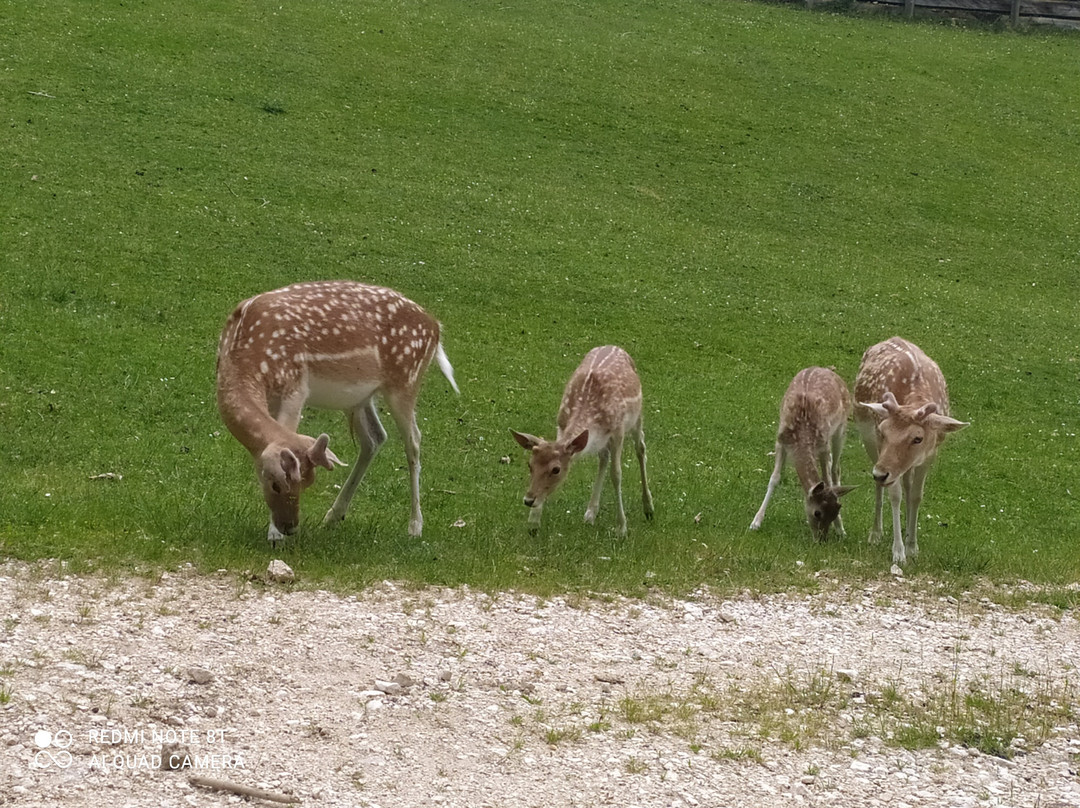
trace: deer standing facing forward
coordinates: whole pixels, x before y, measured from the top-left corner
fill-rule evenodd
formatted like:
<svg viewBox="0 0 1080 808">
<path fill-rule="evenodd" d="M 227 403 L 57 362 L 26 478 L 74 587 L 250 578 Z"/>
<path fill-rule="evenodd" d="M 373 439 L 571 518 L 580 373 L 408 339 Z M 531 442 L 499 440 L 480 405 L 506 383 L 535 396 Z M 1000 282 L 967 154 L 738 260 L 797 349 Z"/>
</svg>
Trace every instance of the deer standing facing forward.
<svg viewBox="0 0 1080 808">
<path fill-rule="evenodd" d="M 457 393 L 452 369 L 440 342 L 440 325 L 419 306 L 394 290 L 347 281 L 302 283 L 258 295 L 239 304 L 227 320 L 218 348 L 217 403 L 226 427 L 251 454 L 271 517 L 267 538 L 272 544 L 295 532 L 299 521 L 299 496 L 314 480 L 316 467 L 332 468 L 343 464 L 330 449 L 326 433 L 314 439 L 296 432 L 304 405 L 343 410 L 359 443 L 358 459 L 323 523 L 342 521 L 364 473 L 386 438 L 373 399 L 381 393 L 402 435 L 410 472 L 412 503 L 409 535 L 420 536 L 423 522 L 419 503 L 420 433 L 415 420 L 415 404 L 422 379 L 432 357 Z"/>
<path fill-rule="evenodd" d="M 855 395 L 857 403 L 855 418 L 867 452 L 874 465 L 872 475 L 877 483 L 874 523 L 868 538 L 872 542 L 881 540 L 884 489 L 889 490 L 893 524 L 893 562 L 900 565 L 918 554 L 917 521 L 926 476 L 945 436 L 968 425 L 949 416 L 949 403 L 946 383 L 939 366 L 917 346 L 898 336 L 868 348 L 864 355 L 856 378 Z M 902 538 L 900 509 L 902 498 L 907 500 L 907 541 Z"/>
<path fill-rule="evenodd" d="M 800 371 L 791 382 L 782 400 L 775 450 L 776 459 L 765 497 L 750 526 L 751 531 L 760 529 L 766 508 L 780 480 L 785 458 L 790 457 L 803 487 L 806 517 L 816 539 L 825 540 L 831 525 L 835 520 L 840 535 L 845 536 L 838 499 L 854 488 L 840 485 L 840 466 L 847 421 L 852 411 L 851 399 L 845 382 L 831 369 L 812 367 Z"/>
<path fill-rule="evenodd" d="M 533 531 L 539 527 L 544 503 L 565 478 L 571 464 L 579 453 L 598 454 L 599 468 L 585 516 L 585 522 L 593 523 L 598 510 L 605 472 L 610 462 L 610 474 L 615 493 L 618 533 L 625 536 L 627 528 L 621 490 L 623 437 L 629 432 L 633 437 L 640 467 L 644 513 L 647 519 L 653 518 L 653 504 L 646 471 L 646 449 L 643 432 L 641 384 L 633 360 L 624 350 L 615 346 L 603 346 L 590 350 L 570 379 L 565 389 L 558 415 L 556 440 L 552 442 L 527 434 L 510 430 L 517 442 L 530 453 L 530 484 L 523 503 L 530 508 L 529 521 Z"/>
</svg>

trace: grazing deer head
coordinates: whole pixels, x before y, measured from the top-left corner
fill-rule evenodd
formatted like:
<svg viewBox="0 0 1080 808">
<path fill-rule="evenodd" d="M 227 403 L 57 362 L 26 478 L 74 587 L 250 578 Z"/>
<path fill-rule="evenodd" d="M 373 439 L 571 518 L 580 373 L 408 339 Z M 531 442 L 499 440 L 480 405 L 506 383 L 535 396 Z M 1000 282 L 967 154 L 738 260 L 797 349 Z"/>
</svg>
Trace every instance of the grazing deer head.
<svg viewBox="0 0 1080 808">
<path fill-rule="evenodd" d="M 299 522 L 299 495 L 315 481 L 315 468 L 320 467 L 332 470 L 335 464 L 345 466 L 328 447 L 328 436 L 324 432 L 316 439 L 297 434 L 295 444 L 309 444 L 307 448 L 295 450 L 284 443 L 272 443 L 255 460 L 257 478 L 260 482 L 264 498 L 271 512 L 271 524 L 281 536 L 294 534 Z"/>
<path fill-rule="evenodd" d="M 558 430 L 556 440 L 550 442 L 529 434 L 511 431 L 515 439 L 530 455 L 530 484 L 523 503 L 530 508 L 529 522 L 534 530 L 539 527 L 544 502 L 562 482 L 575 458 L 582 453 L 599 455 L 599 468 L 585 516 L 585 522 L 594 523 L 599 506 L 604 473 L 609 467 L 615 492 L 617 529 L 620 535 L 626 534 L 626 520 L 621 491 L 621 460 L 624 437 L 627 432 L 633 435 L 641 472 L 643 505 L 646 518 L 652 518 L 653 506 L 646 473 L 646 450 L 643 433 L 641 384 L 632 360 L 626 352 L 615 346 L 602 346 L 590 351 L 570 379 L 565 389 L 557 420 Z"/>
<path fill-rule="evenodd" d="M 776 459 L 765 497 L 750 526 L 751 531 L 760 529 L 768 503 L 779 483 L 785 459 L 790 457 L 803 487 L 805 513 L 813 535 L 819 540 L 825 540 L 834 521 L 840 534 L 844 536 L 840 499 L 855 487 L 840 485 L 840 466 L 847 421 L 852 409 L 851 399 L 846 384 L 831 368 L 811 367 L 801 371 L 793 378 L 782 400 L 775 450 Z"/>
<path fill-rule="evenodd" d="M 541 507 L 546 500 L 566 478 L 571 464 L 575 457 L 586 448 L 589 438 L 589 430 L 584 430 L 571 440 L 550 442 L 535 436 L 510 430 L 515 439 L 529 453 L 530 481 L 528 489 L 523 502 L 528 508 Z"/>
<path fill-rule="evenodd" d="M 918 553 L 918 510 L 922 499 L 926 476 L 946 435 L 969 425 L 950 416 L 947 386 L 940 367 L 917 346 L 898 336 L 868 348 L 864 355 L 856 378 L 855 395 L 858 402 L 855 418 L 873 466 L 872 475 L 877 484 L 875 496 L 875 519 L 868 539 L 875 542 L 881 538 L 884 490 L 888 488 L 893 520 L 893 562 L 899 565 Z M 906 496 L 907 535 L 902 534 L 900 507 Z"/>
<path fill-rule="evenodd" d="M 217 390 L 219 411 L 229 430 L 252 454 L 263 495 L 272 515 L 267 538 L 273 543 L 296 530 L 299 520 L 299 496 L 313 482 L 316 468 L 344 465 L 328 447 L 327 434 L 314 438 L 296 433 L 304 405 L 345 411 L 360 448 L 356 463 L 324 521 L 330 524 L 342 520 L 361 478 L 386 437 L 373 400 L 381 394 L 402 435 L 409 466 L 412 498 L 411 535 L 421 535 L 422 519 L 419 503 L 419 432 L 415 418 L 415 404 L 422 378 L 433 358 L 456 392 L 453 372 L 439 340 L 441 326 L 420 307 L 393 290 L 346 281 L 303 283 L 259 295 L 241 303 L 228 319 L 219 344 Z"/>
</svg>

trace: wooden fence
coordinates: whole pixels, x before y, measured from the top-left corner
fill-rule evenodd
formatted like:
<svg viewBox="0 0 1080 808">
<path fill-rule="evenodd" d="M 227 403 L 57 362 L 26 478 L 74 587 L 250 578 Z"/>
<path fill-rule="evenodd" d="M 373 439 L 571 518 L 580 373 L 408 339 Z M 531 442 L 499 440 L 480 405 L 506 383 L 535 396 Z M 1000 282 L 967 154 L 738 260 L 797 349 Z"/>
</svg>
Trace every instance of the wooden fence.
<svg viewBox="0 0 1080 808">
<path fill-rule="evenodd" d="M 1039 24 L 1048 24 L 1080 29 L 1080 0 L 872 0 L 864 5 L 891 6 L 901 8 L 905 16 L 912 17 L 916 9 L 944 13 L 968 13 L 974 15 L 1007 17 L 1012 25 L 1017 26 L 1021 21 Z M 814 4 L 814 0 L 806 0 L 807 6 Z"/>
</svg>

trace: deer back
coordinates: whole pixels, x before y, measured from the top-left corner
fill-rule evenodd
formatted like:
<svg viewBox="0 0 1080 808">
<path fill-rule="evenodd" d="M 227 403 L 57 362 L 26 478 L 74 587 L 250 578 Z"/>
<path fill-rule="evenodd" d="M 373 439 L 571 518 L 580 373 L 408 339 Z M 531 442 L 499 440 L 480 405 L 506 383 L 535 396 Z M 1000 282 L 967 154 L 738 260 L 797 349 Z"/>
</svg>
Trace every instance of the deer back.
<svg viewBox="0 0 1080 808">
<path fill-rule="evenodd" d="M 347 281 L 298 284 L 257 296 L 241 303 L 229 319 L 219 347 L 219 373 L 226 366 L 232 383 L 242 379 L 246 387 L 264 390 L 268 397 L 292 395 L 301 385 L 308 385 L 309 402 L 314 406 L 345 409 L 363 401 L 380 388 L 411 390 L 416 388 L 439 343 L 439 324 L 418 305 L 394 290 Z"/>
<path fill-rule="evenodd" d="M 594 452 L 605 445 L 612 434 L 622 434 L 628 426 L 640 419 L 642 399 L 641 384 L 632 358 L 621 348 L 609 345 L 592 349 L 572 375 L 565 388 L 558 416 L 558 441 L 572 440 L 584 430 L 590 431 L 586 452 Z"/>
<path fill-rule="evenodd" d="M 845 424 L 852 411 L 852 400 L 846 384 L 831 368 L 811 367 L 798 372 L 788 387 L 781 404 L 778 439 L 787 446 L 805 445 L 808 450 L 817 451 L 827 446 L 832 435 Z"/>
<path fill-rule="evenodd" d="M 946 382 L 939 366 L 916 345 L 898 336 L 870 347 L 864 354 L 855 383 L 855 399 L 859 402 L 882 402 L 886 392 L 891 393 L 899 405 L 935 403 L 941 415 L 949 415 L 949 400 Z"/>
</svg>

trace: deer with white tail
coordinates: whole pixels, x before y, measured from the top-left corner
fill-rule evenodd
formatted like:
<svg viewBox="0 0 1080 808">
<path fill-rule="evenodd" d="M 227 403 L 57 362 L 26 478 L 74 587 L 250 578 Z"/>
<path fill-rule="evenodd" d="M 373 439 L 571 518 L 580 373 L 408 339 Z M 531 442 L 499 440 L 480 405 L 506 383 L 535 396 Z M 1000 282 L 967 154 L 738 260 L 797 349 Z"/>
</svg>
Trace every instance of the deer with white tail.
<svg viewBox="0 0 1080 808">
<path fill-rule="evenodd" d="M 893 562 L 900 565 L 918 554 L 918 513 L 927 474 L 946 435 L 970 425 L 951 417 L 946 383 L 939 366 L 917 346 L 898 336 L 868 348 L 863 357 L 855 383 L 856 412 L 855 419 L 873 466 L 872 475 L 877 484 L 875 499 L 875 519 L 869 535 L 870 542 L 880 541 L 883 529 L 883 498 L 885 490 L 889 490 L 893 527 Z M 902 535 L 900 507 L 906 498 L 907 535 Z"/>
<path fill-rule="evenodd" d="M 342 520 L 365 472 L 386 438 L 374 401 L 379 393 L 392 415 L 404 442 L 411 483 L 410 535 L 421 536 L 423 521 L 419 502 L 420 434 L 415 417 L 415 404 L 426 369 L 433 358 L 456 393 L 452 368 L 440 343 L 440 325 L 417 304 L 390 289 L 348 281 L 302 283 L 258 295 L 239 304 L 228 319 L 219 343 L 217 370 L 217 403 L 226 427 L 251 454 L 271 519 L 267 538 L 272 544 L 295 532 L 299 524 L 299 494 L 313 483 L 316 469 L 345 465 L 329 448 L 326 433 L 314 438 L 297 433 L 303 406 L 344 410 L 359 447 L 358 459 L 324 521 L 324 525 Z"/>
<path fill-rule="evenodd" d="M 840 535 L 844 535 L 840 498 L 854 488 L 840 485 L 840 467 L 847 422 L 852 410 L 851 398 L 846 384 L 831 368 L 811 367 L 798 372 L 789 385 L 782 400 L 775 449 L 775 464 L 764 499 L 750 526 L 751 531 L 761 527 L 767 506 L 780 480 L 785 460 L 790 457 L 804 491 L 804 503 L 807 520 L 816 539 L 824 541 L 834 520 Z"/>
<path fill-rule="evenodd" d="M 644 514 L 648 520 L 653 517 L 653 503 L 648 484 L 642 410 L 642 388 L 633 360 L 624 350 L 615 346 L 603 346 L 591 350 L 571 377 L 565 389 L 558 415 L 556 440 L 551 441 L 511 430 L 516 441 L 529 453 L 530 481 L 524 504 L 530 508 L 529 520 L 532 531 L 538 529 L 545 501 L 564 480 L 573 461 L 579 454 L 598 454 L 599 468 L 585 516 L 586 523 L 593 523 L 598 512 L 604 476 L 609 467 L 615 494 L 617 530 L 620 535 L 626 536 L 627 525 L 621 490 L 623 442 L 626 435 L 632 436 L 640 468 Z"/>
</svg>

